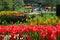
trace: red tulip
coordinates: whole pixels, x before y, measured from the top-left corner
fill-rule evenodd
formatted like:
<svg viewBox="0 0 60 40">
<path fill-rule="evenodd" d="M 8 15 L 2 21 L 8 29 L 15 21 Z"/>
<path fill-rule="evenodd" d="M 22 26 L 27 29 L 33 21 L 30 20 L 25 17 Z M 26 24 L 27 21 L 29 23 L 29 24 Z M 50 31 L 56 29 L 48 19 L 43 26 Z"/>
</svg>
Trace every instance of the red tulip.
<svg viewBox="0 0 60 40">
<path fill-rule="evenodd" d="M 37 27 L 33 27 L 33 32 L 38 32 L 39 31 Z"/>
<path fill-rule="evenodd" d="M 14 37 L 11 37 L 10 40 L 15 40 Z"/>
<path fill-rule="evenodd" d="M 29 31 L 33 31 L 33 27 L 31 26 L 27 28 L 29 28 Z"/>
<path fill-rule="evenodd" d="M 29 35 L 28 37 L 27 35 L 26 40 L 32 40 L 32 39 Z"/>
<path fill-rule="evenodd" d="M 42 31 L 41 34 L 40 34 L 42 39 L 44 39 L 46 37 L 47 33 L 46 31 Z"/>
<path fill-rule="evenodd" d="M 4 38 L 4 36 L 2 34 L 0 37 L 0 40 L 3 40 Z"/>
<path fill-rule="evenodd" d="M 42 30 L 41 26 L 37 26 L 37 28 L 40 32 L 41 28 Z"/>
<path fill-rule="evenodd" d="M 23 34 L 19 34 L 19 37 L 22 38 L 23 36 Z"/>
<path fill-rule="evenodd" d="M 28 27 L 25 27 L 24 30 L 25 33 L 28 33 L 29 29 Z"/>
<path fill-rule="evenodd" d="M 46 29 L 46 25 L 41 25 L 41 30 L 45 31 Z"/>
<path fill-rule="evenodd" d="M 45 26 L 47 25 L 38 26 L 34 26 L 32 25 L 28 26 L 30 25 L 26 26 L 22 25 L 18 26 L 14 25 L 10 26 L 0 26 L 0 34 L 4 34 L 8 32 L 9 33 L 11 33 L 9 34 L 13 37 L 9 39 L 12 40 L 14 40 L 13 36 L 14 37 L 18 32 L 19 36 L 19 37 L 23 37 L 23 34 L 20 34 L 23 32 L 28 33 L 29 31 L 36 32 L 36 33 L 40 31 L 42 32 L 40 33 L 41 35 L 42 40 L 45 38 L 47 38 L 47 40 L 55 40 L 58 34 L 60 34 L 60 24 L 56 24 L 58 25 L 56 27 L 51 25 Z M 27 40 L 31 40 L 33 39 L 29 36 L 27 36 L 26 38 Z M 0 36 L 0 38 L 4 39 L 3 38 L 5 37 Z"/>
<path fill-rule="evenodd" d="M 11 33 L 11 35 L 13 38 L 16 34 L 15 33 Z"/>
</svg>

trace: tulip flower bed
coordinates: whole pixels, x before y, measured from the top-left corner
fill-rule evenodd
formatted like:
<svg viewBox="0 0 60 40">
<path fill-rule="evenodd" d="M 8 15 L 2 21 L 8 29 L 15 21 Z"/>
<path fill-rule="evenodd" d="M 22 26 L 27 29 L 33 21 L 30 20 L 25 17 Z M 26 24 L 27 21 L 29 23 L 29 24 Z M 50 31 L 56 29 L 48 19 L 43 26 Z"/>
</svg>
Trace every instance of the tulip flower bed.
<svg viewBox="0 0 60 40">
<path fill-rule="evenodd" d="M 10 11 L 1 11 L 0 14 L 0 25 L 6 25 L 19 24 L 24 23 L 22 24 L 29 25 L 46 25 L 50 24 L 55 25 L 58 23 L 60 23 L 60 18 L 55 15 L 57 14 L 48 13 L 38 14 L 34 14 L 30 15 L 29 13 L 25 14 L 24 12 Z M 43 19 L 44 19 L 44 20 L 43 21 Z"/>
<path fill-rule="evenodd" d="M 33 15 L 25 14 L 23 16 L 22 12 L 19 16 L 19 13 L 12 12 L 11 15 L 0 15 L 0 25 L 6 25 L 17 24 L 21 24 L 22 23 L 26 25 L 46 25 L 50 24 L 55 25 L 58 23 L 60 23 L 60 18 L 59 18 L 54 14 L 47 14 L 49 13 L 45 14 L 47 13 L 41 14 L 31 14 Z M 3 14 L 2 12 L 1 14 Z M 16 14 L 16 15 L 15 16 L 15 14 Z M 43 19 L 44 19 L 44 20 L 43 21 Z"/>
<path fill-rule="evenodd" d="M 60 35 L 60 24 L 55 25 L 57 26 L 50 25 L 46 26 L 47 25 L 40 25 L 32 26 L 34 25 L 29 25 L 25 26 L 27 25 L 23 25 L 15 26 L 17 25 L 7 26 L 0 26 L 0 40 L 59 40 L 60 39 L 58 35 Z"/>
</svg>

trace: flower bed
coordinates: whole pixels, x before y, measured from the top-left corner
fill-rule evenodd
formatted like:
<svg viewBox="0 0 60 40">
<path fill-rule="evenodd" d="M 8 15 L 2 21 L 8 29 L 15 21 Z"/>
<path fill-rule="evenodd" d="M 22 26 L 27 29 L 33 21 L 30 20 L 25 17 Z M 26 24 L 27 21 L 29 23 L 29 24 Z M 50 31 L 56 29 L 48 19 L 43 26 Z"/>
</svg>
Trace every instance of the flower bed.
<svg viewBox="0 0 60 40">
<path fill-rule="evenodd" d="M 20 12 L 20 13 L 16 11 L 1 11 L 0 14 L 0 25 L 3 25 L 7 24 L 5 25 L 12 24 L 18 24 L 16 23 L 20 24 L 22 21 L 23 24 L 32 25 L 46 25 L 50 24 L 55 25 L 58 23 L 60 23 L 60 18 L 59 18 L 54 14 L 49 13 L 48 15 L 48 13 L 40 14 L 34 14 L 30 15 L 28 14 L 24 14 L 24 12 Z M 43 21 L 43 19 L 44 19 L 44 20 Z"/>
<path fill-rule="evenodd" d="M 13 23 L 13 24 L 19 21 L 19 22 L 23 22 L 21 21 L 26 22 L 23 20 L 27 19 L 24 17 L 26 17 L 24 13 L 25 12 L 20 12 L 20 13 L 16 11 L 1 11 L 0 14 L 0 24 L 6 24 L 7 22 L 7 25 L 11 23 Z"/>
<path fill-rule="evenodd" d="M 21 14 L 20 16 L 18 15 L 14 15 L 16 13 L 12 13 L 11 15 L 6 15 L 7 13 L 4 15 L 0 15 L 0 23 L 1 25 L 4 24 L 2 25 L 7 24 L 7 25 L 10 24 L 16 24 L 16 23 L 20 24 L 22 21 L 23 24 L 32 25 L 46 25 L 50 24 L 55 25 L 58 23 L 60 23 L 60 18 L 58 18 L 55 14 L 51 15 L 53 14 L 43 14 L 43 17 L 41 14 L 33 15 L 25 14 L 27 15 L 22 15 L 22 14 L 23 13 L 19 13 Z M 18 14 L 17 12 L 16 14 Z M 2 14 L 3 14 L 3 13 L 2 12 Z M 43 19 L 44 19 L 44 20 L 43 21 Z M 13 14 L 13 15 L 12 15 L 12 14 Z"/>
<path fill-rule="evenodd" d="M 18 25 L 5 26 L 0 26 L 0 39 L 3 40 L 58 40 L 58 37 L 60 39 L 58 35 L 60 35 L 60 24 L 55 25 L 57 26 L 47 25 L 49 26 L 43 25 L 35 25 L 37 26 L 29 25 L 25 26 L 27 25 L 22 25 L 16 26 Z"/>
</svg>

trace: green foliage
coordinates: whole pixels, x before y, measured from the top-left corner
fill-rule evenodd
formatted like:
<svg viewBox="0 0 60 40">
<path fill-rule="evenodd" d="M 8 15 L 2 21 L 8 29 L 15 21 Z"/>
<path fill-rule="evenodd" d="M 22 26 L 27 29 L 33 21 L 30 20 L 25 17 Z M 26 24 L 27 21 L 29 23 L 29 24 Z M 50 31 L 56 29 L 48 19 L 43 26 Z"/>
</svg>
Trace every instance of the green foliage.
<svg viewBox="0 0 60 40">
<path fill-rule="evenodd" d="M 25 14 L 27 15 L 23 17 L 25 18 L 22 18 L 18 16 L 10 15 L 11 16 L 7 15 L 0 15 L 0 24 L 8 24 L 6 23 L 10 24 L 8 23 L 15 24 L 20 24 L 21 22 L 26 25 L 46 25 L 50 24 L 55 25 L 58 23 L 60 23 L 60 19 L 54 14 L 41 14 L 43 15 L 39 14 L 34 14 L 36 15 L 32 14 L 34 15 Z"/>
<path fill-rule="evenodd" d="M 21 8 L 16 10 L 16 11 L 23 12 L 26 10 L 24 9 L 26 8 L 22 7 Z"/>
<path fill-rule="evenodd" d="M 1 2 L 0 6 L 0 10 L 19 10 L 23 5 L 24 7 L 24 1 L 22 0 L 0 0 L 0 4 Z"/>
<path fill-rule="evenodd" d="M 45 5 L 48 5 L 55 6 L 57 2 L 58 3 L 60 4 L 60 0 L 56 1 L 58 0 L 31 0 L 27 1 L 29 0 L 24 0 L 25 3 L 41 3 Z"/>
</svg>

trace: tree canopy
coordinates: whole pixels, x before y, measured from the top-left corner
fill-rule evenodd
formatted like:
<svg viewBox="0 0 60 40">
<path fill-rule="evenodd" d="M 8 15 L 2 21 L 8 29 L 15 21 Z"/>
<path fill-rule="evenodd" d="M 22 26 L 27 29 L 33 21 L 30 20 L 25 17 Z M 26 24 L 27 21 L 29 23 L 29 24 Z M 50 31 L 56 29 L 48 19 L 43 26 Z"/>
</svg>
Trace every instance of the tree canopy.
<svg viewBox="0 0 60 40">
<path fill-rule="evenodd" d="M 59 3 L 60 3 L 60 0 L 31 0 L 27 1 L 29 0 L 24 0 L 25 3 L 41 3 L 45 5 L 49 5 L 53 6 Z"/>
<path fill-rule="evenodd" d="M 22 0 L 0 0 L 0 10 L 17 10 L 21 8 L 24 4 L 24 1 Z"/>
<path fill-rule="evenodd" d="M 3 10 L 1 11 L 6 10 L 19 10 L 22 6 L 23 8 L 24 4 L 25 4 L 32 3 L 30 4 L 35 3 L 41 3 L 45 5 L 55 6 L 56 4 L 60 4 L 60 0 L 56 1 L 58 0 L 0 0 L 0 11 Z"/>
</svg>

